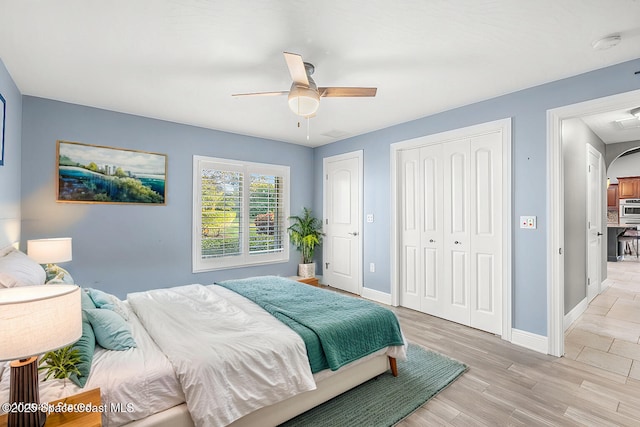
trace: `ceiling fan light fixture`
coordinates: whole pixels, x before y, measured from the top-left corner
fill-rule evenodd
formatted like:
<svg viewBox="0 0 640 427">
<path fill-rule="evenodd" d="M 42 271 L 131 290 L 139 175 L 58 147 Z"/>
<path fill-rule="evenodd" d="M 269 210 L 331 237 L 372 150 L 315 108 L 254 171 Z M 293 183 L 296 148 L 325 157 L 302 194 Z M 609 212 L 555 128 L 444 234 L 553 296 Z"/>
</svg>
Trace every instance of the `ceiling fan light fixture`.
<svg viewBox="0 0 640 427">
<path fill-rule="evenodd" d="M 319 107 L 320 99 L 318 91 L 310 88 L 301 87 L 293 84 L 288 96 L 288 104 L 291 111 L 300 116 L 306 117 L 315 114 Z"/>
</svg>

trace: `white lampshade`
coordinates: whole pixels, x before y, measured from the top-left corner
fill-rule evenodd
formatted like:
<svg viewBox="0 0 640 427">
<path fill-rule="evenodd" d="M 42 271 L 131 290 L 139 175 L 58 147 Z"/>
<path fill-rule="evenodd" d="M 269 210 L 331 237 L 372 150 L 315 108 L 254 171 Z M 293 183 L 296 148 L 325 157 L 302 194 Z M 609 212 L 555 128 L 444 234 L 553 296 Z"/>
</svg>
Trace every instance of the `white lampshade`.
<svg viewBox="0 0 640 427">
<path fill-rule="evenodd" d="M 0 361 L 23 359 L 67 346 L 75 342 L 82 336 L 81 289 L 75 285 L 40 285 L 0 289 Z"/>
<path fill-rule="evenodd" d="M 41 264 L 52 264 L 66 262 L 72 260 L 72 239 L 68 237 L 66 238 L 37 239 L 35 240 L 27 240 L 27 252 L 28 256 L 38 263 Z"/>
<path fill-rule="evenodd" d="M 288 98 L 289 107 L 295 114 L 306 117 L 314 114 L 318 110 L 319 104 L 319 95 L 317 91 L 312 88 L 307 88 L 295 85 L 295 82 L 291 88 Z"/>
</svg>

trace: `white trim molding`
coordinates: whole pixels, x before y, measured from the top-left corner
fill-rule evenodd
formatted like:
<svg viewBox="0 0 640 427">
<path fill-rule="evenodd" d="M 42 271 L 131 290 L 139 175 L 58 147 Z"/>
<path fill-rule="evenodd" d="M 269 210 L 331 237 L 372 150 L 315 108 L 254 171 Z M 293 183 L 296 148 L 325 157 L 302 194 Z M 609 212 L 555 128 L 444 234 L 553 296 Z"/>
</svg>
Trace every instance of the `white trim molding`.
<svg viewBox="0 0 640 427">
<path fill-rule="evenodd" d="M 588 307 L 588 300 L 589 299 L 585 298 L 577 304 L 571 311 L 564 316 L 564 332 L 576 321 L 579 316 L 585 312 Z"/>
<path fill-rule="evenodd" d="M 548 345 L 547 338 L 543 336 L 520 330 L 514 328 L 511 330 L 512 336 L 512 343 L 514 344 L 540 353 L 547 354 Z"/>
<path fill-rule="evenodd" d="M 387 293 L 368 288 L 363 287 L 361 296 L 366 299 L 370 300 L 387 305 L 391 305 L 391 295 Z"/>
<path fill-rule="evenodd" d="M 628 92 L 547 110 L 547 167 L 549 174 L 547 191 L 548 199 L 548 205 L 547 264 L 547 322 L 548 354 L 559 357 L 564 354 L 564 254 L 564 179 L 562 149 L 562 120 L 637 106 L 640 101 L 640 90 Z"/>
</svg>

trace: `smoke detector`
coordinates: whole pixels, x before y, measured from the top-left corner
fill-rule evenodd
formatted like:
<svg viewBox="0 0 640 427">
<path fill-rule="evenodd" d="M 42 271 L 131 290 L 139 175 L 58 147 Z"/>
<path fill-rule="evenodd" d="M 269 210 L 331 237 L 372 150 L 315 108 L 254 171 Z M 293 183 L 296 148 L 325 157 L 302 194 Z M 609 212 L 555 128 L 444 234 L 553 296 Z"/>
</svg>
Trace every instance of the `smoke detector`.
<svg viewBox="0 0 640 427">
<path fill-rule="evenodd" d="M 616 34 L 617 35 L 612 35 L 604 37 L 594 41 L 592 44 L 592 47 L 597 50 L 604 50 L 608 49 L 617 45 L 621 42 L 621 36 Z"/>
</svg>

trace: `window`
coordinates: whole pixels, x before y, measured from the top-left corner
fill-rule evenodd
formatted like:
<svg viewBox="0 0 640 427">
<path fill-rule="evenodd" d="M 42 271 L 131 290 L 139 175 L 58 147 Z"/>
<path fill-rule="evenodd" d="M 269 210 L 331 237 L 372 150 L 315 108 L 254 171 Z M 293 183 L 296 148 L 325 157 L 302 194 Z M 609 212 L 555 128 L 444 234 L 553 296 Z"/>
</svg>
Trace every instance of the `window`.
<svg viewBox="0 0 640 427">
<path fill-rule="evenodd" d="M 193 271 L 197 272 L 275 262 L 286 262 L 289 258 L 289 241 L 286 224 L 289 213 L 289 167 L 198 156 L 194 156 L 193 245 Z"/>
</svg>

